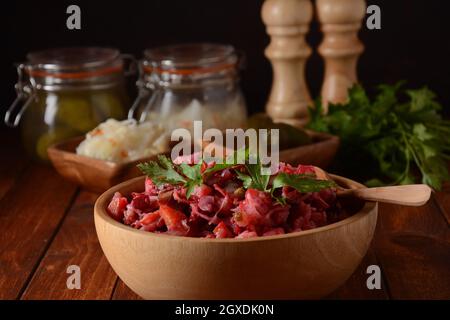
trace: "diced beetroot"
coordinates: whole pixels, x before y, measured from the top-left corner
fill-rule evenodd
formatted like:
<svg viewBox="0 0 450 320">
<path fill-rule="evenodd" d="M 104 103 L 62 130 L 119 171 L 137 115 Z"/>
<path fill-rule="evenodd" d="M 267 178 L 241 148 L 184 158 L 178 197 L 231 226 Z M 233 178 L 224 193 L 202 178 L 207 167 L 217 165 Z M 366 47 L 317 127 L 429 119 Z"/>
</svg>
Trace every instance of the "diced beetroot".
<svg viewBox="0 0 450 320">
<path fill-rule="evenodd" d="M 240 203 L 237 214 L 235 214 L 235 218 L 236 222 L 239 226 L 244 227 L 250 225 L 255 225 L 264 223 L 265 217 L 271 208 L 272 204 L 272 200 L 270 194 L 265 192 L 254 189 L 248 189 L 245 194 L 245 200 Z"/>
<path fill-rule="evenodd" d="M 116 192 L 113 197 L 109 205 L 108 206 L 108 212 L 112 218 L 118 221 L 122 220 L 124 216 L 124 212 L 129 201 L 118 192 Z"/>
<path fill-rule="evenodd" d="M 229 194 L 222 188 L 217 184 L 214 184 L 213 186 L 215 190 L 221 194 L 221 195 L 225 197 L 225 196 Z"/>
<path fill-rule="evenodd" d="M 201 173 L 203 173 L 207 170 L 205 169 L 208 169 L 208 164 L 206 162 L 202 162 L 200 170 Z M 215 164 L 214 162 L 209 165 L 213 166 Z"/>
<path fill-rule="evenodd" d="M 227 194 L 225 197 L 221 198 L 216 198 L 216 202 L 219 203 L 219 208 L 217 211 L 217 213 L 224 213 L 222 214 L 230 213 L 233 206 L 233 201 L 231 197 Z"/>
<path fill-rule="evenodd" d="M 311 212 L 311 207 L 310 205 L 303 202 L 298 203 L 300 204 L 294 206 L 291 208 L 289 217 L 287 222 L 290 227 L 291 230 L 295 230 L 302 229 L 305 223 L 305 220 L 309 220 L 309 219 Z"/>
<path fill-rule="evenodd" d="M 279 170 L 281 172 L 282 172 L 290 174 L 315 174 L 315 171 L 314 166 L 306 165 L 299 165 L 296 167 L 284 163 L 280 163 Z"/>
<path fill-rule="evenodd" d="M 232 232 L 231 232 L 223 221 L 221 221 L 215 228 L 213 231 L 214 235 L 215 233 L 216 238 L 230 238 L 234 236 Z"/>
<path fill-rule="evenodd" d="M 140 219 L 140 223 L 144 225 L 148 225 L 155 222 L 159 220 L 160 216 L 159 211 L 155 211 L 150 213 L 145 214 L 141 220 Z"/>
<path fill-rule="evenodd" d="M 158 210 L 153 212 L 145 214 L 141 219 L 140 221 L 139 221 L 142 226 L 141 229 L 147 231 L 151 231 L 151 232 L 155 231 L 163 226 L 164 226 L 164 222 L 160 215 Z"/>
<path fill-rule="evenodd" d="M 173 196 L 174 190 L 170 190 L 166 191 L 160 191 L 160 193 L 158 195 L 158 202 L 161 206 L 161 204 L 166 204 L 170 202 L 172 200 Z"/>
<path fill-rule="evenodd" d="M 131 206 L 136 209 L 146 212 L 154 210 L 157 208 L 157 199 L 155 198 L 152 199 L 149 195 L 142 193 L 138 193 L 133 195 L 133 198 L 131 202 Z"/>
<path fill-rule="evenodd" d="M 201 184 L 203 185 L 197 186 L 195 188 L 193 194 L 193 196 L 200 198 L 204 196 L 211 195 L 213 191 L 212 188 L 205 184 Z"/>
<path fill-rule="evenodd" d="M 280 228 L 275 228 L 270 230 L 263 233 L 263 236 L 269 236 L 276 235 L 285 234 L 285 233 L 284 229 L 279 227 Z"/>
<path fill-rule="evenodd" d="M 300 165 L 297 167 L 296 174 L 306 174 L 310 173 L 311 174 L 315 174 L 315 171 L 314 166 L 308 165 Z"/>
<path fill-rule="evenodd" d="M 327 224 L 327 216 L 325 211 L 313 211 L 311 214 L 311 219 L 317 227 L 323 226 Z"/>
<path fill-rule="evenodd" d="M 290 206 L 288 205 L 275 205 L 269 212 L 267 216 L 270 220 L 270 225 L 274 226 L 278 225 L 282 225 L 286 223 L 287 220 L 290 213 Z"/>
<path fill-rule="evenodd" d="M 205 232 L 207 233 L 202 234 L 202 237 L 206 238 L 210 238 L 212 239 L 216 238 L 214 234 L 209 232 Z"/>
<path fill-rule="evenodd" d="M 316 197 L 320 197 L 323 201 L 327 203 L 326 209 L 327 208 L 336 203 L 336 191 L 333 189 L 325 189 L 317 193 L 315 193 Z"/>
<path fill-rule="evenodd" d="M 285 186 L 282 189 L 281 196 L 289 203 L 298 203 L 302 201 L 303 201 L 303 196 L 295 189 L 291 187 Z"/>
<path fill-rule="evenodd" d="M 243 228 L 239 227 L 236 223 L 232 223 L 232 230 L 234 234 L 239 234 L 243 232 Z"/>
<path fill-rule="evenodd" d="M 186 193 L 187 189 L 185 188 L 181 188 L 179 189 L 175 189 L 173 192 L 173 199 L 177 201 L 178 203 L 182 203 L 189 204 L 189 202 L 187 198 L 186 197 Z"/>
<path fill-rule="evenodd" d="M 124 212 L 124 216 L 123 220 L 125 224 L 129 224 L 130 225 L 134 223 L 139 220 L 139 214 L 131 205 L 127 205 L 127 207 L 125 211 Z"/>
<path fill-rule="evenodd" d="M 215 211 L 215 200 L 214 196 L 204 196 L 200 198 L 199 197 L 198 204 L 199 208 L 203 211 L 207 212 L 211 212 Z"/>
<path fill-rule="evenodd" d="M 258 234 L 256 232 L 252 231 L 245 231 L 243 232 L 237 236 L 235 237 L 238 238 L 247 238 L 258 237 Z"/>
<path fill-rule="evenodd" d="M 145 180 L 145 193 L 147 193 L 151 195 L 158 195 L 159 189 L 158 191 L 158 187 L 154 184 L 150 178 L 146 177 Z"/>
</svg>

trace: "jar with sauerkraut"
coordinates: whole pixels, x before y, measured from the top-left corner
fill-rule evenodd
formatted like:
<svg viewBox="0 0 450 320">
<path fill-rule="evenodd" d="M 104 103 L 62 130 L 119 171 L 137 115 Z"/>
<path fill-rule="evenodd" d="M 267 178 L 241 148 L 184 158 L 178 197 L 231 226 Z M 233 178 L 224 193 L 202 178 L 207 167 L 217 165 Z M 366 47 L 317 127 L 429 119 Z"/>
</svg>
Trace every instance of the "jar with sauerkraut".
<svg viewBox="0 0 450 320">
<path fill-rule="evenodd" d="M 5 120 L 6 124 L 14 127 L 20 125 L 23 143 L 26 149 L 33 157 L 47 162 L 47 148 L 52 144 L 77 136 L 82 135 L 96 127 L 100 123 L 109 118 L 124 119 L 129 102 L 124 83 L 124 65 L 129 56 L 122 55 L 117 49 L 105 48 L 85 47 L 87 48 L 62 48 L 29 53 L 26 62 L 18 66 L 19 79 L 16 88 L 18 96 L 16 100 L 6 113 Z"/>
<path fill-rule="evenodd" d="M 233 46 L 213 44 L 183 44 L 149 49 L 144 52 L 144 58 L 140 63 L 140 80 L 138 81 L 139 95 L 129 113 L 129 118 L 135 117 L 141 121 L 150 120 L 164 124 L 169 131 L 179 128 L 185 128 L 192 132 L 193 128 L 193 121 L 201 120 L 203 130 L 210 128 L 216 128 L 220 130 L 242 127 L 245 123 L 246 117 L 246 106 L 239 84 L 240 58 Z"/>
</svg>

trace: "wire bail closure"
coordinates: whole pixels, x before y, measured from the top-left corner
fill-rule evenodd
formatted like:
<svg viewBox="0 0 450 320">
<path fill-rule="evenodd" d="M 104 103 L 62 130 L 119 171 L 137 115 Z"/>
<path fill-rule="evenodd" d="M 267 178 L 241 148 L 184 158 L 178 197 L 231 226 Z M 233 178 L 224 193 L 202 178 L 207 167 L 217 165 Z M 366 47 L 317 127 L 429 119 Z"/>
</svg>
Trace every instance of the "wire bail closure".
<svg viewBox="0 0 450 320">
<path fill-rule="evenodd" d="M 126 77 L 133 76 L 136 74 L 138 67 L 138 62 L 136 58 L 131 54 L 121 54 L 120 57 L 124 63 L 124 76 Z M 128 65 L 125 64 L 125 62 L 128 62 Z"/>
<path fill-rule="evenodd" d="M 15 85 L 15 89 L 17 94 L 16 98 L 7 111 L 4 118 L 4 123 L 9 127 L 17 127 L 19 124 L 22 116 L 34 98 L 35 94 L 33 87 L 30 81 L 25 81 L 24 77 L 26 65 L 22 63 L 17 66 L 18 81 Z M 23 105 L 20 104 L 21 101 L 24 101 Z"/>
</svg>

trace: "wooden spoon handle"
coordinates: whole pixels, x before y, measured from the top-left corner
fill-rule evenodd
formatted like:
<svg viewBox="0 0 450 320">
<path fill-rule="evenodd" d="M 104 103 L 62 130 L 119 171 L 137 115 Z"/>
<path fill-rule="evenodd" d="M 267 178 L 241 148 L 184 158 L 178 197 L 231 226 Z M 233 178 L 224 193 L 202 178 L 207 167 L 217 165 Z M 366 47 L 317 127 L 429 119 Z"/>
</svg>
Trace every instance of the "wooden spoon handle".
<svg viewBox="0 0 450 320">
<path fill-rule="evenodd" d="M 354 196 L 369 201 L 389 203 L 410 206 L 420 206 L 424 204 L 429 200 L 431 193 L 431 188 L 424 184 L 416 184 L 410 185 L 393 186 L 370 188 L 352 189 L 338 190 L 338 196 Z"/>
</svg>

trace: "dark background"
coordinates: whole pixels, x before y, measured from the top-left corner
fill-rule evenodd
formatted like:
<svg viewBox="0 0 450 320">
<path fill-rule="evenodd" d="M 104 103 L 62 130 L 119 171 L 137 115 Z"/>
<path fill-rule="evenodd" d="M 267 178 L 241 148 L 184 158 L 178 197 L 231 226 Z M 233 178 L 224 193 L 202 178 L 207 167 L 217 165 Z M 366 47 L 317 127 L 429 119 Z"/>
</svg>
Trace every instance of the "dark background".
<svg viewBox="0 0 450 320">
<path fill-rule="evenodd" d="M 119 48 L 122 52 L 131 53 L 139 57 L 145 48 L 167 44 L 203 41 L 229 43 L 247 54 L 247 66 L 242 76 L 242 84 L 250 112 L 263 110 L 271 84 L 271 67 L 263 52 L 269 41 L 260 16 L 261 0 L 207 0 L 87 1 L 3 1 L 0 11 L 1 58 L 0 63 L 0 110 L 2 115 L 15 96 L 13 86 L 16 81 L 14 63 L 23 61 L 27 52 L 51 47 L 85 45 L 110 46 Z M 370 89 L 382 82 L 393 83 L 402 79 L 407 80 L 409 87 L 428 86 L 437 93 L 444 107 L 450 105 L 450 94 L 448 88 L 450 69 L 449 21 L 450 13 L 443 0 L 371 0 L 367 3 L 381 6 L 382 30 L 367 30 L 364 23 L 359 36 L 367 48 L 360 59 L 358 72 L 361 83 Z M 307 81 L 314 98 L 319 93 L 323 76 L 323 62 L 315 50 L 307 65 Z M 71 4 L 80 5 L 82 13 L 82 30 L 66 30 L 66 7 Z M 307 38 L 312 47 L 316 48 L 322 38 L 318 25 L 315 21 Z"/>
</svg>

